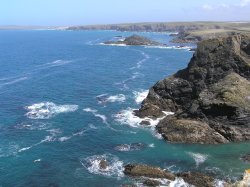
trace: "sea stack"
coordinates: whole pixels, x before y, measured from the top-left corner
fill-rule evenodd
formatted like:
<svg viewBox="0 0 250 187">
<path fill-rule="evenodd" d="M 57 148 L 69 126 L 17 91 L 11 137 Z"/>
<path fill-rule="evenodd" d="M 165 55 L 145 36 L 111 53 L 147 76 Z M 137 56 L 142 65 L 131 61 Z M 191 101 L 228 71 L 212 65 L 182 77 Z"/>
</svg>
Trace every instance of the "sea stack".
<svg viewBox="0 0 250 187">
<path fill-rule="evenodd" d="M 164 139 L 171 142 L 184 143 L 215 144 L 233 142 L 238 142 L 250 140 L 250 45 L 250 37 L 243 35 L 235 35 L 230 37 L 206 40 L 198 43 L 197 49 L 192 58 L 187 68 L 179 71 L 173 75 L 158 82 L 151 88 L 147 97 L 143 102 L 141 108 L 135 112 L 137 116 L 154 118 L 163 116 L 162 111 L 170 111 L 176 113 L 161 120 L 156 129 L 162 135 Z"/>
</svg>

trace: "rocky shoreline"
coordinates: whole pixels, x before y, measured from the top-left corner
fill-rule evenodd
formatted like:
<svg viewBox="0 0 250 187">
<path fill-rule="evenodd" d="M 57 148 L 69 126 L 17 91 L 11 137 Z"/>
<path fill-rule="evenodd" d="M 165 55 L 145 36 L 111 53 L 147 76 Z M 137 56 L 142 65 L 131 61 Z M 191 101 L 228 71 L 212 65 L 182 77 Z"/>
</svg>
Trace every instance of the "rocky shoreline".
<svg viewBox="0 0 250 187">
<path fill-rule="evenodd" d="M 249 187 L 250 185 L 250 170 L 246 170 L 241 180 L 237 182 L 233 183 L 228 182 L 224 181 L 216 181 L 214 177 L 202 173 L 196 172 L 191 172 L 171 173 L 170 171 L 161 169 L 161 168 L 146 165 L 136 164 L 129 164 L 125 166 L 124 171 L 125 175 L 132 177 L 138 180 L 141 180 L 144 185 L 147 186 L 169 186 L 172 180 L 173 181 L 179 181 L 183 187 L 191 186 L 200 187 L 212 187 L 216 186 L 233 187 Z M 133 187 L 130 185 L 124 185 L 128 187 Z M 162 179 L 166 179 L 167 180 L 162 180 Z"/>
<path fill-rule="evenodd" d="M 250 45 L 250 37 L 242 35 L 235 35 L 231 37 L 207 40 L 200 42 L 187 68 L 179 71 L 173 75 L 158 82 L 151 88 L 147 97 L 143 102 L 141 108 L 134 113 L 139 117 L 143 118 L 147 117 L 156 118 L 163 116 L 163 111 L 170 111 L 176 114 L 165 117 L 157 126 L 156 129 L 163 137 L 167 141 L 178 143 L 220 144 L 222 143 L 246 141 L 250 140 Z"/>
<path fill-rule="evenodd" d="M 166 141 L 176 143 L 215 144 L 248 141 L 250 140 L 250 37 L 242 35 L 235 35 L 230 37 L 207 40 L 200 42 L 187 68 L 179 71 L 173 75 L 158 82 L 151 88 L 147 97 L 143 102 L 140 109 L 134 112 L 139 118 L 158 118 L 164 116 L 164 111 L 174 112 L 174 115 L 169 115 L 162 119 L 156 127 L 156 129 Z M 164 185 L 159 178 L 172 181 L 179 178 L 181 179 L 184 186 L 209 187 L 215 186 L 234 187 L 250 187 L 250 170 L 246 170 L 242 180 L 234 183 L 224 182 L 217 184 L 213 176 L 197 172 L 189 172 L 175 173 L 155 167 L 137 164 L 129 164 L 125 166 L 124 173 L 130 177 L 143 179 L 142 182 L 145 186 L 159 186 Z M 244 162 L 249 163 L 249 153 L 239 158 Z M 141 125 L 147 125 L 147 123 L 141 123 Z"/>
</svg>

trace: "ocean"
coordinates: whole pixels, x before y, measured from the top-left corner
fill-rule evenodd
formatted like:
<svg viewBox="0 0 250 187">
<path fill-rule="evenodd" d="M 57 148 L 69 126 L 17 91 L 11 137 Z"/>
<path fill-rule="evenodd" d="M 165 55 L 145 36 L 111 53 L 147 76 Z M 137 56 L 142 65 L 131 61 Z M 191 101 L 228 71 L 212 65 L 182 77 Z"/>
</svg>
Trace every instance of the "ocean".
<svg viewBox="0 0 250 187">
<path fill-rule="evenodd" d="M 105 41 L 113 39 L 117 36 L 131 36 L 132 32 L 104 31 L 74 31 L 25 30 L 21 31 L 0 31 L 0 175 L 0 187 L 25 187 L 29 186 L 42 187 L 64 187 L 97 186 L 103 187 L 117 186 L 139 182 L 123 175 L 123 166 L 129 163 L 140 163 L 158 166 L 175 172 L 184 171 L 197 171 L 210 173 L 220 180 L 230 179 L 235 180 L 242 175 L 245 169 L 249 168 L 249 164 L 244 163 L 239 159 L 242 154 L 248 153 L 249 143 L 232 143 L 224 145 L 195 145 L 166 143 L 155 131 L 153 126 L 157 124 L 157 120 L 153 121 L 149 127 L 143 127 L 139 124 L 141 120 L 133 115 L 133 110 L 139 108 L 142 101 L 147 95 L 149 88 L 158 81 L 186 67 L 193 54 L 186 48 L 176 48 L 170 42 L 171 38 L 168 33 L 139 33 L 139 34 L 168 45 L 170 47 L 120 46 L 110 46 L 101 44 Z M 100 159 L 106 159 L 110 165 L 104 171 L 99 168 Z"/>
</svg>

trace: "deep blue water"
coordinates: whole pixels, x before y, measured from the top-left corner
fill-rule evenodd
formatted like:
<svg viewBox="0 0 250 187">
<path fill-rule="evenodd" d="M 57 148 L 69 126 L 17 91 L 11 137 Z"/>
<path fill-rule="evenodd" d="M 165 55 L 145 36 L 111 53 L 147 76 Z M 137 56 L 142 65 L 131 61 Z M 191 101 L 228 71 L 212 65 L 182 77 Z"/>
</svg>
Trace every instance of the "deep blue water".
<svg viewBox="0 0 250 187">
<path fill-rule="evenodd" d="M 63 31 L 0 31 L 0 187 L 49 186 L 71 187 L 88 186 L 118 186 L 132 181 L 122 175 L 122 165 L 129 163 L 143 163 L 155 165 L 175 171 L 197 170 L 213 173 L 220 179 L 225 178 L 237 178 L 249 166 L 238 159 L 240 155 L 249 152 L 249 143 L 218 145 L 188 145 L 167 143 L 160 139 L 151 128 L 142 128 L 137 124 L 138 120 L 130 114 L 133 109 L 139 108 L 139 104 L 136 100 L 139 93 L 144 93 L 159 80 L 187 66 L 192 53 L 184 49 L 133 47 L 124 47 L 100 45 L 100 43 L 113 38 L 118 35 L 128 36 L 132 34 L 128 32 L 123 33 L 114 31 L 83 31 L 79 32 Z M 140 33 L 157 41 L 169 44 L 170 37 L 165 33 Z M 101 158 L 107 159 L 111 166 L 105 171 L 101 171 L 94 166 Z M 121 144 L 132 144 L 141 143 L 141 148 L 127 150 L 125 145 L 121 151 Z"/>
</svg>

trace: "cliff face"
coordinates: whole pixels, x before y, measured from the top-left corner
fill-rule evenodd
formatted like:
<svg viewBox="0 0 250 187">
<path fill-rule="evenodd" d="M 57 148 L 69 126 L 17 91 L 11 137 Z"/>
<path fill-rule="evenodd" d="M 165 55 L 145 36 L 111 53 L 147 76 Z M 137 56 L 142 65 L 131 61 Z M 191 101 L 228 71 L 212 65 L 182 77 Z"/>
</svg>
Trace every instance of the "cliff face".
<svg viewBox="0 0 250 187">
<path fill-rule="evenodd" d="M 166 140 L 174 142 L 201 143 L 224 143 L 232 141 L 243 141 L 250 140 L 250 37 L 244 36 L 236 35 L 228 38 L 207 40 L 199 43 L 196 51 L 186 69 L 181 70 L 172 76 L 162 80 L 157 83 L 151 88 L 148 96 L 143 102 L 140 110 L 135 113 L 140 117 L 158 117 L 162 115 L 162 111 L 170 111 L 175 112 L 175 115 L 169 116 L 160 122 L 157 127 L 158 132 L 161 133 Z"/>
</svg>

